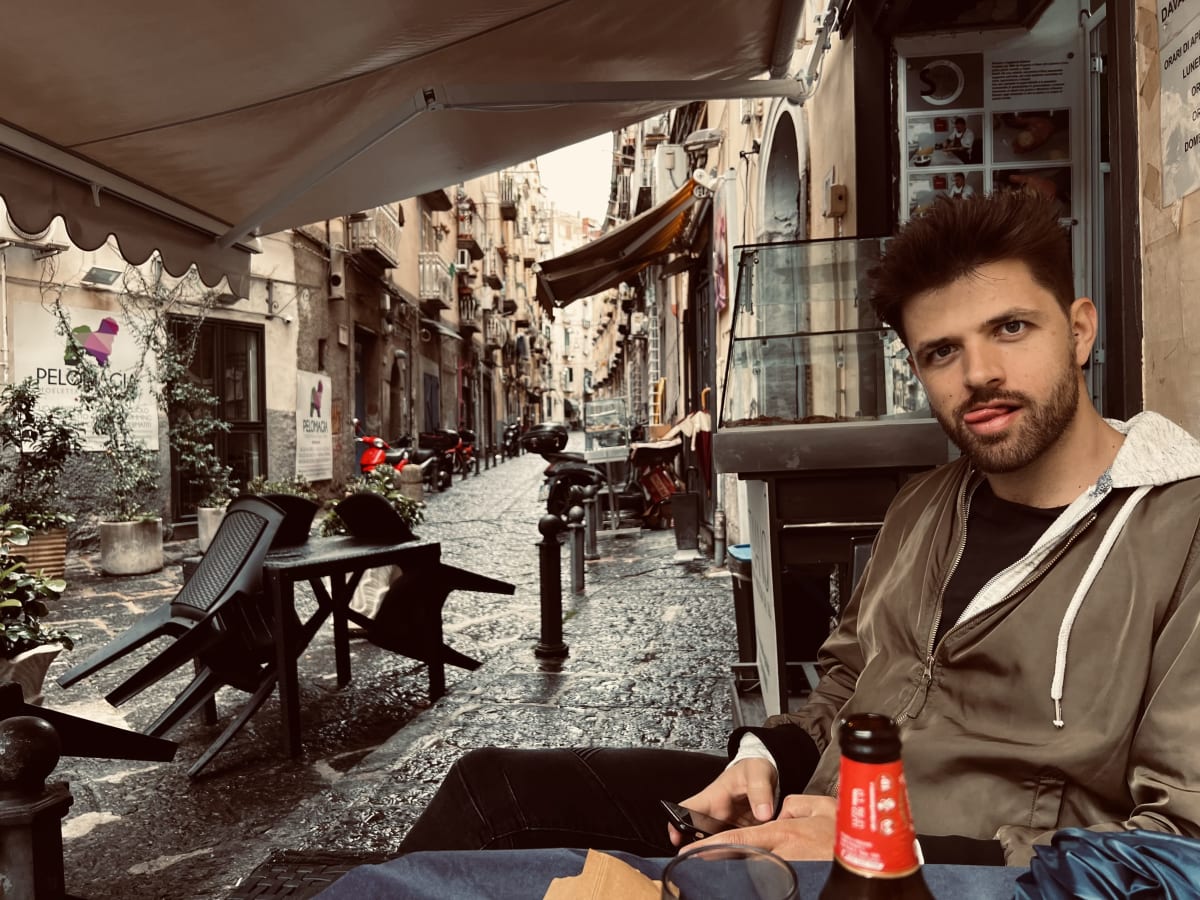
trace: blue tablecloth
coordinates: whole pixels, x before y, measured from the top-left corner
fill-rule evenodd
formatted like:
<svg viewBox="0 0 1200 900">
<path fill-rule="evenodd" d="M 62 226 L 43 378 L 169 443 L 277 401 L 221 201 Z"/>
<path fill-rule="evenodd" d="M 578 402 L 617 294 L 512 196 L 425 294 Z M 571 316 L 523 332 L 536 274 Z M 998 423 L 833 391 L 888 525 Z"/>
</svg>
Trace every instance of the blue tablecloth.
<svg viewBox="0 0 1200 900">
<path fill-rule="evenodd" d="M 322 900 L 451 900 L 540 900 L 554 877 L 577 875 L 582 868 L 586 850 L 557 850 L 419 852 L 383 864 L 353 869 L 319 895 Z M 1016 867 L 924 866 L 925 878 L 934 896 L 943 900 L 1012 900 L 1015 880 L 1024 870 Z M 798 875 L 801 900 L 817 896 L 827 876 L 829 863 L 792 863 Z M 641 858 L 621 853 L 612 853 L 655 879 L 669 860 Z"/>
</svg>

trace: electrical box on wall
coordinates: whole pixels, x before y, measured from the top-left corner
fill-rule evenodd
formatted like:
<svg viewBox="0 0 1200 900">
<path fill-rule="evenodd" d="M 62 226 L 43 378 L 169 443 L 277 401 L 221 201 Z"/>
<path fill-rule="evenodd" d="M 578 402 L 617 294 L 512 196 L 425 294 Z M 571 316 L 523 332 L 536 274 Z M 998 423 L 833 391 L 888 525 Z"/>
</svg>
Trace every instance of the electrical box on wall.
<svg viewBox="0 0 1200 900">
<path fill-rule="evenodd" d="M 836 168 L 831 166 L 823 181 L 823 194 L 822 215 L 827 218 L 839 218 L 845 216 L 848 211 L 848 190 L 846 185 L 838 183 L 836 177 Z"/>
</svg>

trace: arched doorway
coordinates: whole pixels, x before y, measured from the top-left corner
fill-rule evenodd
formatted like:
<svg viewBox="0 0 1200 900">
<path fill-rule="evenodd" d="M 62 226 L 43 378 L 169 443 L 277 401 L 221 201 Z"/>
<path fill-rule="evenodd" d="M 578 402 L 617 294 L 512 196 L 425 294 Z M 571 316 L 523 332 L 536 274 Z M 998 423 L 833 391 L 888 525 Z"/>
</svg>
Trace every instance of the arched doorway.
<svg viewBox="0 0 1200 900">
<path fill-rule="evenodd" d="M 770 242 L 792 240 L 807 237 L 808 176 L 806 148 L 802 145 L 803 119 L 798 130 L 796 120 L 791 111 L 781 107 L 763 152 L 765 160 L 762 189 L 763 205 L 763 220 L 760 227 L 760 240 Z"/>
</svg>

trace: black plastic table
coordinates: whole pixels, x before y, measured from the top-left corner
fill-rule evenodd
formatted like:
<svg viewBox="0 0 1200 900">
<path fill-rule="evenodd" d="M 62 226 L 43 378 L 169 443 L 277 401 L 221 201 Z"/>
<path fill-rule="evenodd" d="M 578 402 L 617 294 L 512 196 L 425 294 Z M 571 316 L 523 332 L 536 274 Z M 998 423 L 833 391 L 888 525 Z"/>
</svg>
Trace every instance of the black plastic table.
<svg viewBox="0 0 1200 900">
<path fill-rule="evenodd" d="M 299 755 L 301 746 L 297 660 L 300 650 L 297 639 L 302 627 L 295 613 L 295 583 L 308 580 L 322 608 L 316 615 L 324 615 L 326 610 L 332 616 L 338 685 L 343 687 L 350 679 L 350 654 L 346 610 L 362 575 L 368 568 L 393 565 L 415 570 L 436 565 L 440 560 L 440 542 L 417 539 L 399 544 L 373 544 L 348 536 L 312 537 L 305 544 L 270 552 L 263 565 L 264 589 L 271 603 L 275 618 L 276 670 L 281 709 L 281 729 L 284 749 L 293 757 Z M 326 590 L 322 578 L 329 578 L 332 590 Z"/>
</svg>

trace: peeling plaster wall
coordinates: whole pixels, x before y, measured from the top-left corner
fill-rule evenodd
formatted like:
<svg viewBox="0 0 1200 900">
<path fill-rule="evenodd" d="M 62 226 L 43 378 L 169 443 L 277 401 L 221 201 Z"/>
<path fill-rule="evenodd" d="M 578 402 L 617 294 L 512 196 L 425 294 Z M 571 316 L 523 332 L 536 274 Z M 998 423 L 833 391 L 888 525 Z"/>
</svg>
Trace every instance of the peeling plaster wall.
<svg viewBox="0 0 1200 900">
<path fill-rule="evenodd" d="M 1200 380 L 1200 191 L 1194 191 L 1166 208 L 1162 208 L 1160 97 L 1161 65 L 1158 47 L 1157 4 L 1148 0 L 1136 0 L 1137 73 L 1140 99 L 1138 121 L 1140 171 L 1143 323 L 1143 388 L 1146 408 L 1158 411 L 1178 422 L 1191 433 L 1200 436 L 1200 393 L 1195 389 Z"/>
</svg>

